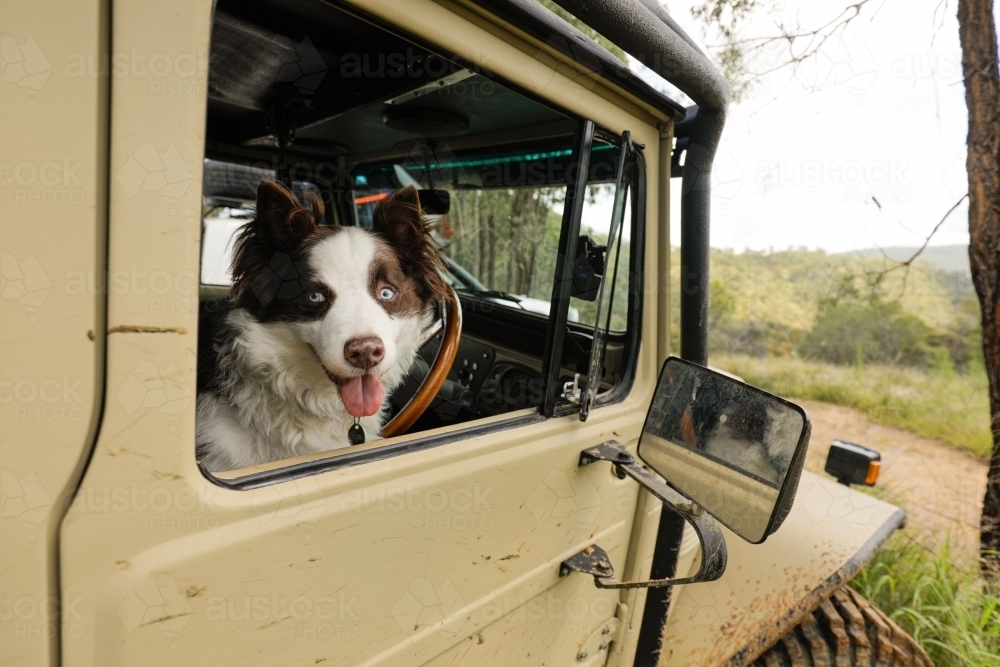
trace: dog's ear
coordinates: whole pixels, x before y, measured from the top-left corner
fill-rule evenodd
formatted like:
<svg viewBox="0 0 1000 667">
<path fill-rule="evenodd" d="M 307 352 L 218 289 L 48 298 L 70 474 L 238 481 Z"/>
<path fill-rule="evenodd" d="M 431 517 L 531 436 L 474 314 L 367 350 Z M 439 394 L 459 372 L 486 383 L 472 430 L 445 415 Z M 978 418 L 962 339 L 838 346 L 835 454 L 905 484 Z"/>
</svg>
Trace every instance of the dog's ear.
<svg viewBox="0 0 1000 667">
<path fill-rule="evenodd" d="M 412 185 L 395 191 L 378 203 L 373 214 L 373 230 L 385 239 L 389 244 L 398 249 L 415 248 L 430 240 L 429 233 L 422 214 L 417 189 Z"/>
<path fill-rule="evenodd" d="M 241 227 L 236 236 L 232 263 L 233 287 L 231 292 L 235 304 L 256 314 L 262 313 L 276 299 L 282 284 L 303 280 L 306 270 L 303 259 L 298 256 L 306 238 L 318 232 L 318 224 L 323 215 L 323 203 L 314 193 L 310 193 L 311 210 L 303 208 L 292 192 L 278 183 L 262 181 L 257 189 L 257 208 L 255 218 Z"/>
<path fill-rule="evenodd" d="M 417 189 L 411 185 L 396 191 L 379 202 L 373 214 L 373 231 L 380 235 L 395 251 L 407 274 L 417 279 L 425 290 L 420 296 L 426 300 L 450 297 L 450 291 L 440 274 L 441 262 L 422 214 Z"/>
<path fill-rule="evenodd" d="M 258 185 L 256 215 L 253 225 L 255 231 L 274 246 L 275 250 L 290 253 L 297 249 L 304 239 L 316 231 L 318 223 L 323 214 L 322 204 L 314 194 L 310 193 L 312 210 L 305 209 L 292 192 L 285 186 L 276 182 L 263 181 Z"/>
</svg>

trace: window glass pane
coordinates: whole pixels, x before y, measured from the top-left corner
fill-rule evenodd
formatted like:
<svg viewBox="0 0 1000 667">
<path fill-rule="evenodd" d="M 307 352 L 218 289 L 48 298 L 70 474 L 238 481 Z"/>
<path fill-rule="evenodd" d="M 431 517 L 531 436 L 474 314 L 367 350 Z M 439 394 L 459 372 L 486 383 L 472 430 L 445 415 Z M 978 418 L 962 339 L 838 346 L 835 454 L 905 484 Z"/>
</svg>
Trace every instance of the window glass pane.
<svg viewBox="0 0 1000 667">
<path fill-rule="evenodd" d="M 621 229 L 621 249 L 616 261 L 613 257 L 609 264 L 614 271 L 614 292 L 611 291 L 611 282 L 605 289 L 605 299 L 611 300 L 611 319 L 610 330 L 614 332 L 623 332 L 627 329 L 628 307 L 628 294 L 630 282 L 631 238 L 631 190 L 626 195 L 624 218 Z M 614 195 L 614 184 L 588 184 L 581 222 L 581 235 L 591 237 L 597 245 L 607 247 L 609 243 L 608 235 L 610 228 Z M 593 325 L 595 321 L 597 303 L 573 297 L 571 304 L 579 313 L 579 321 Z"/>
<path fill-rule="evenodd" d="M 561 212 L 566 187 L 525 187 L 516 189 L 464 190 L 455 193 L 452 235 L 449 255 L 456 264 L 466 267 L 488 289 L 505 292 L 521 299 L 520 306 L 525 309 L 547 315 L 549 311 L 556 252 L 561 225 Z"/>
<path fill-rule="evenodd" d="M 624 203 L 614 238 L 609 238 L 614 213 L 615 185 L 620 147 L 600 134 L 594 140 L 581 221 L 578 257 L 575 266 L 576 291 L 581 293 L 571 300 L 572 307 L 579 313 L 579 322 L 587 327 L 585 335 L 571 333 L 588 351 L 586 364 L 576 364 L 584 378 L 590 373 L 594 345 L 593 336 L 595 325 L 608 332 L 608 336 L 600 335 L 597 340 L 601 347 L 598 394 L 610 392 L 623 378 L 630 355 L 629 330 L 633 220 L 631 189 L 629 185 L 630 172 L 626 171 L 622 183 Z M 598 279 L 581 280 L 590 272 L 590 267 L 605 271 Z M 598 293 L 603 290 L 603 315 L 598 323 Z"/>
<path fill-rule="evenodd" d="M 406 185 L 447 191 L 450 196 L 450 212 L 446 215 L 429 215 L 428 219 L 449 268 L 448 280 L 459 293 L 486 300 L 502 306 L 545 316 L 549 315 L 556 256 L 566 193 L 566 176 L 572 151 L 567 138 L 546 148 L 492 148 L 477 153 L 467 152 L 460 156 L 422 146 L 405 159 L 389 164 L 362 167 L 355 174 L 355 183 L 359 183 L 355 200 L 358 220 L 362 226 L 370 226 L 372 214 L 378 201 L 396 187 Z M 574 307 L 570 313 L 570 321 L 579 321 L 579 314 Z"/>
<path fill-rule="evenodd" d="M 608 234 L 610 229 L 615 192 L 615 174 L 620 151 L 618 146 L 600 138 L 595 138 L 592 150 L 588 182 L 581 220 L 580 235 L 591 238 L 597 246 L 606 248 L 609 244 Z M 605 289 L 605 300 L 611 300 L 611 332 L 624 332 L 627 328 L 628 306 L 628 294 L 630 282 L 631 237 L 632 225 L 631 197 L 626 197 L 624 218 L 621 225 L 621 249 L 616 258 L 612 257 L 608 266 L 615 272 L 606 279 L 614 279 L 614 293 L 612 293 L 610 281 Z M 573 298 L 572 305 L 579 313 L 579 321 L 594 326 L 597 307 L 596 301 Z"/>
</svg>

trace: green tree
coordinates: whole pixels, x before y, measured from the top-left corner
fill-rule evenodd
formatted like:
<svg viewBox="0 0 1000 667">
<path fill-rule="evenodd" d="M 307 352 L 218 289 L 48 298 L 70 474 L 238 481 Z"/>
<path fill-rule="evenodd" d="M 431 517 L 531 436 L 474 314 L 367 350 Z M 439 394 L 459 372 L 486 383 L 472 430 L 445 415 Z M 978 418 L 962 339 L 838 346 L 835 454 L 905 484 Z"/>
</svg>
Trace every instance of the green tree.
<svg viewBox="0 0 1000 667">
<path fill-rule="evenodd" d="M 824 304 L 820 309 L 815 325 L 802 342 L 802 356 L 843 365 L 877 363 L 921 367 L 936 365 L 945 351 L 930 345 L 931 330 L 918 316 L 903 311 L 899 301 L 882 302 L 837 301 Z"/>
</svg>

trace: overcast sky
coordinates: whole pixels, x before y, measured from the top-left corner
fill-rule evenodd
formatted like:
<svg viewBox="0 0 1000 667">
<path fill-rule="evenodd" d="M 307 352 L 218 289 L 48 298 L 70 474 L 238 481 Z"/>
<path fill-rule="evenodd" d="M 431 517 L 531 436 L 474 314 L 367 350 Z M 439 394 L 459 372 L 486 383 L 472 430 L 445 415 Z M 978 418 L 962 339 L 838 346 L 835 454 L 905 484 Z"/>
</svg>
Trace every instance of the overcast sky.
<svg viewBox="0 0 1000 667">
<path fill-rule="evenodd" d="M 807 246 L 837 252 L 875 246 L 920 245 L 947 210 L 966 192 L 965 151 L 966 121 L 955 0 L 884 0 L 876 13 L 869 9 L 849 27 L 844 38 L 830 41 L 818 58 L 795 77 L 786 71 L 770 75 L 748 100 L 732 106 L 715 166 L 711 245 L 740 250 Z M 842 0 L 785 1 L 784 16 L 798 15 L 802 25 L 815 26 L 832 18 L 848 3 Z M 930 243 L 936 245 L 968 243 L 966 205 L 956 210 Z M 701 25 L 690 16 L 690 0 L 672 0 L 667 6 L 672 15 L 699 43 L 705 38 Z M 761 31 L 773 24 L 764 19 L 754 25 Z"/>
</svg>

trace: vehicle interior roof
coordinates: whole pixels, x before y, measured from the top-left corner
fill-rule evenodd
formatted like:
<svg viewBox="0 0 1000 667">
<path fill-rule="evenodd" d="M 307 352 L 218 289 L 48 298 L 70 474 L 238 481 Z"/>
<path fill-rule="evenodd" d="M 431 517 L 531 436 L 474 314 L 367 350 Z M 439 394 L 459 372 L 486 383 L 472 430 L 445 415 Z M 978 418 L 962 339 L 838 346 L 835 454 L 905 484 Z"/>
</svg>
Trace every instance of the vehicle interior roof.
<svg viewBox="0 0 1000 667">
<path fill-rule="evenodd" d="M 417 143 L 447 143 L 453 151 L 517 141 L 572 136 L 575 120 L 503 84 L 487 71 L 456 59 L 443 59 L 411 41 L 333 5 L 320 1 L 221 0 L 217 5 L 212 34 L 207 129 L 208 155 L 223 159 L 249 161 L 271 158 L 277 149 L 276 127 L 290 117 L 295 134 L 285 149 L 290 158 L 326 160 L 341 156 L 352 162 L 366 162 L 407 154 Z M 387 54 L 397 54 L 399 59 L 416 65 L 402 74 L 387 61 Z M 401 125 L 385 120 L 393 115 L 416 116 L 419 122 Z M 444 125 L 431 123 L 432 134 L 419 119 L 444 120 Z"/>
</svg>

